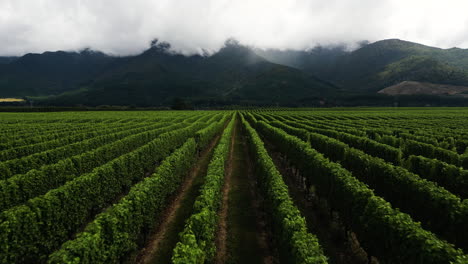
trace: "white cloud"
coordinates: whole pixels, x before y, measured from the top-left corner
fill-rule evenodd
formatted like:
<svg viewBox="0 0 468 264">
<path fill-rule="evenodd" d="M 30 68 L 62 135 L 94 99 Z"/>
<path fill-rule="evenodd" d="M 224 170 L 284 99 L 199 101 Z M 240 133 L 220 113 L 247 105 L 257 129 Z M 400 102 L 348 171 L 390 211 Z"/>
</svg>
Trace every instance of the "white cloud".
<svg viewBox="0 0 468 264">
<path fill-rule="evenodd" d="M 304 49 L 320 44 L 354 43 L 361 40 L 373 41 L 388 38 L 399 38 L 445 48 L 456 46 L 468 48 L 468 2 L 464 0 L 447 0 L 443 1 L 429 0 L 359 0 L 281 0 L 202 0 L 65 0 L 0 0 L 0 55 L 18 55 L 30 52 L 42 52 L 48 50 L 75 50 L 87 47 L 119 55 L 136 54 L 148 47 L 150 40 L 156 37 L 171 43 L 174 49 L 188 53 L 198 52 L 202 49 L 216 51 L 228 37 L 233 37 L 244 43 L 261 47 Z"/>
</svg>

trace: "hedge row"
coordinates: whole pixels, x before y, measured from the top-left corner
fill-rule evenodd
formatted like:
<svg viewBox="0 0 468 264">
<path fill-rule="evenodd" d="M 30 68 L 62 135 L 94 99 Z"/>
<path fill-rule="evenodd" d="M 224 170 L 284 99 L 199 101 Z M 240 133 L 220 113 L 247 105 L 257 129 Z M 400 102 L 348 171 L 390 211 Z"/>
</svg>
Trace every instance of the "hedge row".
<svg viewBox="0 0 468 264">
<path fill-rule="evenodd" d="M 70 132 L 90 131 L 103 128 L 110 125 L 108 124 L 98 124 L 90 123 L 88 124 L 78 125 L 64 126 L 63 124 L 59 124 L 53 127 L 53 132 L 49 132 L 44 134 L 40 133 L 25 138 L 13 139 L 15 138 L 9 139 L 2 143 L 0 143 L 0 150 L 4 150 L 33 144 L 48 141 L 57 139 L 70 134 Z M 14 132 L 10 132 L 9 135 L 14 134 Z M 123 125 L 121 124 L 115 124 L 118 125 Z"/>
<path fill-rule="evenodd" d="M 346 144 L 335 139 L 319 134 L 313 133 L 309 133 L 309 139 L 311 146 L 333 161 L 339 161 L 343 167 L 353 172 L 353 175 L 367 184 L 372 188 L 381 196 L 416 219 L 423 222 L 423 226 L 462 248 L 468 248 L 468 237 L 463 234 L 468 234 L 468 201 L 462 202 L 460 198 L 434 183 L 418 176 L 401 167 L 390 164 L 381 159 L 369 155 L 359 150 L 350 147 Z M 261 126 L 267 125 L 259 122 Z"/>
<path fill-rule="evenodd" d="M 292 263 L 327 263 L 327 258 L 324 254 L 316 236 L 308 232 L 306 222 L 299 210 L 294 204 L 288 192 L 288 188 L 264 146 L 264 144 L 257 133 L 242 116 L 242 123 L 247 133 L 249 143 L 255 164 L 255 172 L 256 174 L 267 203 L 267 207 L 272 218 L 274 237 L 279 244 L 283 259 L 287 259 Z"/>
<path fill-rule="evenodd" d="M 57 139 L 46 141 L 13 148 L 6 150 L 0 151 L 0 160 L 5 161 L 19 158 L 60 147 L 78 142 L 96 137 L 105 134 L 113 133 L 121 131 L 135 127 L 126 125 L 127 126 L 110 127 L 106 127 L 99 129 L 94 129 L 87 131 L 82 132 L 78 131 L 69 132 L 68 134 L 61 137 Z"/>
<path fill-rule="evenodd" d="M 199 145 L 204 146 L 210 142 L 215 134 L 217 134 L 220 130 L 225 125 L 227 120 L 232 117 L 230 116 L 232 115 L 224 115 L 221 119 L 221 120 L 214 122 L 210 122 L 208 126 L 200 131 L 196 132 L 195 137 L 196 141 L 199 142 Z"/>
<path fill-rule="evenodd" d="M 224 183 L 225 169 L 225 164 L 228 158 L 230 146 L 231 137 L 235 121 L 234 116 L 224 131 L 218 144 L 215 149 L 211 160 L 208 166 L 207 173 L 204 184 L 201 186 L 200 194 L 195 201 L 192 214 L 186 221 L 184 230 L 179 234 L 180 239 L 173 251 L 172 262 L 176 264 L 199 263 L 204 263 L 213 259 L 216 251 L 215 244 L 215 237 L 218 221 L 217 213 L 221 203 L 222 197 L 222 187 Z"/>
<path fill-rule="evenodd" d="M 291 126 L 299 128 L 303 128 L 311 132 L 319 133 L 330 137 L 335 138 L 346 143 L 351 146 L 356 148 L 361 149 L 367 153 L 374 156 L 379 157 L 387 161 L 397 165 L 401 163 L 402 153 L 400 149 L 384 144 L 378 142 L 374 140 L 369 139 L 366 137 L 358 136 L 342 132 L 336 131 L 329 129 L 316 128 L 306 124 L 289 121 L 285 123 Z"/>
<path fill-rule="evenodd" d="M 22 203 L 39 195 L 43 194 L 52 189 L 56 188 L 82 174 L 90 172 L 95 168 L 119 156 L 129 152 L 147 143 L 159 135 L 186 126 L 183 124 L 175 124 L 160 128 L 152 129 L 152 127 L 147 127 L 140 129 L 134 129 L 112 134 L 100 136 L 101 142 L 94 141 L 96 149 L 82 153 L 72 157 L 61 160 L 57 163 L 43 166 L 39 170 L 33 169 L 24 174 L 17 174 L 5 180 L 0 181 L 0 211 Z"/>
<path fill-rule="evenodd" d="M 4 162 L 0 162 L 0 179 L 6 179 L 16 174 L 22 174 L 27 172 L 32 169 L 37 169 L 45 165 L 55 163 L 63 159 L 91 150 L 100 144 L 107 143 L 105 139 L 105 135 L 64 146 L 56 148 L 17 159 L 9 160 Z M 153 129 L 167 126 L 167 123 L 157 123 L 149 126 L 139 128 L 131 129 L 134 133 L 140 133 L 149 129 Z M 122 131 L 121 133 L 126 135 L 128 131 Z"/>
<path fill-rule="evenodd" d="M 462 157 L 456 152 L 452 151 L 439 147 L 433 146 L 435 145 L 420 142 L 412 140 L 405 140 L 404 144 L 402 145 L 402 149 L 406 156 L 413 155 L 420 155 L 428 158 L 432 158 L 436 159 L 458 166 L 462 166 Z"/>
<path fill-rule="evenodd" d="M 336 163 L 331 162 L 318 152 L 311 148 L 309 144 L 294 136 L 289 135 L 282 130 L 269 125 L 264 122 L 258 122 L 257 127 L 261 133 L 276 145 L 288 158 L 291 163 L 299 169 L 306 178 L 307 186 L 315 186 L 320 196 L 326 198 L 332 208 L 338 212 L 345 225 L 356 233 L 360 243 L 369 254 L 377 256 L 380 261 L 391 263 L 437 264 L 442 263 L 466 263 L 468 259 L 461 250 L 455 248 L 450 244 L 437 238 L 434 234 L 423 229 L 419 223 L 413 221 L 409 215 L 400 212 L 383 199 L 375 195 L 373 191 L 357 179 L 348 171 Z"/>
<path fill-rule="evenodd" d="M 464 199 L 468 198 L 468 170 L 465 170 L 457 166 L 446 163 L 436 159 L 431 159 L 421 156 L 410 155 L 404 165 L 408 170 L 419 175 L 424 178 L 429 180 L 435 182 L 446 189 Z"/>
<path fill-rule="evenodd" d="M 86 227 L 84 232 L 79 233 L 75 239 L 65 242 L 59 250 L 50 255 L 48 263 L 79 263 L 83 264 L 114 263 L 122 263 L 139 247 L 138 243 L 144 233 L 150 233 L 159 219 L 159 215 L 166 206 L 168 197 L 175 192 L 195 160 L 197 147 L 195 140 L 191 137 L 183 146 L 166 158 L 156 170 L 154 174 L 132 187 L 127 195 L 106 211 L 100 214 Z"/>
<path fill-rule="evenodd" d="M 195 123 L 188 127 L 165 133 L 145 145 L 110 162 L 97 168 L 91 173 L 82 175 L 60 187 L 52 190 L 45 194 L 30 200 L 23 205 L 17 206 L 5 211 L 0 214 L 0 263 L 15 263 L 44 261 L 47 256 L 64 242 L 72 237 L 76 230 L 85 223 L 95 214 L 107 206 L 116 197 L 130 188 L 134 182 L 142 179 L 147 171 L 149 171 L 173 150 L 182 144 L 197 131 L 203 127 L 206 123 Z"/>
</svg>

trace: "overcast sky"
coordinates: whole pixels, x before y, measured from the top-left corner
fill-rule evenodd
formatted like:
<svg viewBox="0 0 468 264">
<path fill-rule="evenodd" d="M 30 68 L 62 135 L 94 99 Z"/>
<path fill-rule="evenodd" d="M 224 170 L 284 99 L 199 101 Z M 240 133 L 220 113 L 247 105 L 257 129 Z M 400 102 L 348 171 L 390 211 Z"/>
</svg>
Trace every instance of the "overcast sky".
<svg viewBox="0 0 468 264">
<path fill-rule="evenodd" d="M 468 0 L 281 0 L 88 0 L 0 0 L 0 55 L 20 55 L 30 52 L 42 52 L 48 50 L 76 50 L 88 47 L 117 55 L 126 55 L 139 53 L 148 47 L 151 39 L 156 38 L 170 42 L 175 50 L 187 53 L 199 52 L 202 48 L 213 52 L 220 48 L 227 38 L 232 37 L 245 44 L 265 48 L 304 49 L 319 45 L 346 43 L 351 46 L 358 41 L 365 40 L 373 41 L 389 38 L 398 38 L 444 48 L 457 47 L 468 48 Z"/>
</svg>

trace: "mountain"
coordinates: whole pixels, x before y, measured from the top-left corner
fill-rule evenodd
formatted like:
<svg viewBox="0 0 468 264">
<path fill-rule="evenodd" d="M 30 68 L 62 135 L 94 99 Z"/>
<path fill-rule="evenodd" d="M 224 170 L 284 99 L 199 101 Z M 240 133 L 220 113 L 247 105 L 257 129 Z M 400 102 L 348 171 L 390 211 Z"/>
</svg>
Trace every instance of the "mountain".
<svg viewBox="0 0 468 264">
<path fill-rule="evenodd" d="M 93 51 L 87 49 L 80 52 L 66 52 L 62 51 L 52 52 L 47 52 L 40 54 L 27 54 L 19 58 L 10 59 L 9 63 L 0 65 L 0 97 L 14 96 L 14 97 L 42 95 L 58 94 L 68 90 L 75 89 L 81 83 L 89 81 L 95 75 L 104 69 L 107 64 L 111 62 L 113 58 L 102 53 Z"/>
<path fill-rule="evenodd" d="M 318 103 L 323 97 L 337 93 L 338 88 L 298 69 L 273 63 L 256 54 L 251 48 L 241 45 L 235 41 L 231 40 L 226 42 L 224 47 L 211 56 L 203 56 L 199 55 L 187 56 L 171 52 L 169 43 L 156 43 L 149 49 L 137 56 L 116 59 L 101 73 L 95 77 L 92 81 L 80 86 L 79 89 L 56 96 L 34 99 L 51 104 L 73 105 L 77 104 L 94 105 L 127 105 L 132 104 L 142 106 L 169 105 L 176 98 L 186 98 L 199 105 L 248 103 L 257 104 L 288 104 L 300 102 L 311 102 Z"/>
<path fill-rule="evenodd" d="M 333 79 L 329 75 L 337 65 L 339 58 L 348 53 L 345 46 L 341 46 L 325 47 L 320 46 L 307 50 L 288 50 L 266 49 L 267 50 L 259 49 L 255 49 L 256 53 L 272 62 L 297 68 L 310 73 L 326 80 Z"/>
<path fill-rule="evenodd" d="M 411 42 L 395 39 L 388 39 L 365 45 L 355 51 L 347 51 L 334 48 L 322 48 L 317 52 L 302 52 L 303 60 L 309 63 L 296 64 L 292 63 L 287 51 L 283 52 L 277 50 L 261 52 L 264 57 L 275 62 L 295 67 L 327 80 L 350 91 L 367 92 L 374 93 L 388 86 L 404 81 L 414 81 L 458 85 L 468 85 L 468 50 L 455 48 L 449 49 L 443 49 L 431 47 Z M 277 55 L 282 52 L 283 56 Z M 318 55 L 325 54 L 325 56 Z"/>
<path fill-rule="evenodd" d="M 9 56 L 0 56 L 0 65 L 3 64 L 8 64 L 13 61 L 17 59 L 19 57 Z"/>
<path fill-rule="evenodd" d="M 406 93 L 405 106 L 415 102 L 419 105 L 435 104 L 449 105 L 454 102 L 458 105 L 466 105 L 462 97 L 437 99 L 438 93 L 422 96 L 409 90 L 421 90 L 421 86 L 427 86 L 429 90 L 439 85 L 468 86 L 468 50 L 455 48 L 441 49 L 396 39 L 383 40 L 373 43 L 362 43 L 358 49 L 351 51 L 345 46 L 321 47 L 300 51 L 291 50 L 257 49 L 242 45 L 231 39 L 216 53 L 186 56 L 173 51 L 168 43 L 153 41 L 151 47 L 137 56 L 114 57 L 95 51 L 67 52 L 61 51 L 38 54 L 29 54 L 16 58 L 0 58 L 0 97 L 26 97 L 36 105 L 88 105 L 92 106 L 105 105 L 171 106 L 175 101 L 198 106 L 243 105 L 275 105 L 298 106 L 337 105 L 394 105 L 395 100 L 402 100 Z M 417 82 L 419 85 L 405 85 L 405 92 L 394 96 L 390 93 L 377 93 L 382 89 L 407 82 Z"/>
</svg>

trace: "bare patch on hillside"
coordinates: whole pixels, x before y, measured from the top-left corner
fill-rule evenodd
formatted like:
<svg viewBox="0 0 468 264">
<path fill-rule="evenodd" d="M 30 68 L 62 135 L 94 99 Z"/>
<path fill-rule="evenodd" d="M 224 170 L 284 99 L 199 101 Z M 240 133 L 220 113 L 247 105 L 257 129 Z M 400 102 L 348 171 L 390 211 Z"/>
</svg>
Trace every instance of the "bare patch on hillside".
<svg viewBox="0 0 468 264">
<path fill-rule="evenodd" d="M 378 92 L 378 93 L 390 95 L 437 95 L 448 95 L 468 97 L 468 87 L 462 86 L 458 86 L 442 84 L 438 84 L 422 82 L 410 81 L 404 81 L 400 83 L 383 89 Z"/>
</svg>

